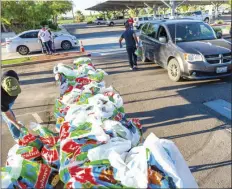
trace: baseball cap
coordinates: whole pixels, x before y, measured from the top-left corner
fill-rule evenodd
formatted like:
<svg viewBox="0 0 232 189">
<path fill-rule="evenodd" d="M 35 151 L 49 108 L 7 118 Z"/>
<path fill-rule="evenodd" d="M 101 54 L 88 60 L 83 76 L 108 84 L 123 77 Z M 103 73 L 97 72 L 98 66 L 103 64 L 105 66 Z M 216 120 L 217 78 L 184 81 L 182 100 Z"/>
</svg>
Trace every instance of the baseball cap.
<svg viewBox="0 0 232 189">
<path fill-rule="evenodd" d="M 5 78 L 4 78 L 2 82 L 2 88 L 11 96 L 16 96 L 21 93 L 21 89 L 18 81 L 16 78 L 9 76 Z"/>
</svg>

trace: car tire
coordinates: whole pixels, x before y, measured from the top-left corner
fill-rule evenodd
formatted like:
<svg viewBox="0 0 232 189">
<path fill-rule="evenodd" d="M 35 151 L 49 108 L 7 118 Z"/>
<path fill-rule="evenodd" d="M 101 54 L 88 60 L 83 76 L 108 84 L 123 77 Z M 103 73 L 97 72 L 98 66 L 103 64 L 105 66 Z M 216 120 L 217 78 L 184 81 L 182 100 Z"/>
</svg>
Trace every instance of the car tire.
<svg viewBox="0 0 232 189">
<path fill-rule="evenodd" d="M 26 46 L 22 45 L 17 48 L 17 52 L 21 55 L 25 55 L 29 54 L 29 48 Z"/>
<path fill-rule="evenodd" d="M 112 22 L 108 25 L 113 26 L 115 25 L 114 22 Z"/>
<path fill-rule="evenodd" d="M 70 50 L 72 47 L 72 45 L 70 41 L 63 41 L 61 44 L 62 49 L 65 50 Z"/>
<path fill-rule="evenodd" d="M 209 18 L 208 17 L 204 19 L 205 24 L 206 23 L 209 23 Z"/>
<path fill-rule="evenodd" d="M 145 56 L 145 52 L 143 51 L 145 51 L 143 47 L 142 48 L 142 53 L 141 60 L 144 64 L 145 63 L 149 62 L 149 59 Z"/>
<path fill-rule="evenodd" d="M 177 82 L 181 80 L 181 73 L 180 66 L 177 60 L 173 58 L 173 59 L 170 60 L 168 64 L 168 75 L 171 80 Z"/>
</svg>

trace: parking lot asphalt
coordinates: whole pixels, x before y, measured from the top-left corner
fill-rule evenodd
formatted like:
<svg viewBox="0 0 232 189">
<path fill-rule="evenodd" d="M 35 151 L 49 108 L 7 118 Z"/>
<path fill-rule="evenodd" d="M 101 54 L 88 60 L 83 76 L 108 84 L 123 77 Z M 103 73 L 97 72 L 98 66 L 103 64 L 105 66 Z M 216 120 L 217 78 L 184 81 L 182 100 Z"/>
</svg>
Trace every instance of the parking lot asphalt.
<svg viewBox="0 0 232 189">
<path fill-rule="evenodd" d="M 102 68 L 110 75 L 106 77 L 106 85 L 112 85 L 115 89 L 123 98 L 127 118 L 140 118 L 144 128 L 144 138 L 152 132 L 161 138 L 169 139 L 175 142 L 188 164 L 199 186 L 203 188 L 231 188 L 231 121 L 205 106 L 203 103 L 218 99 L 223 99 L 231 104 L 231 80 L 224 80 L 184 81 L 176 83 L 169 80 L 166 71 L 155 64 L 150 63 L 146 64 L 139 62 L 139 67 L 138 71 L 130 71 L 129 68 L 126 54 L 115 45 L 104 47 L 104 44 L 111 44 L 110 40 L 118 39 L 123 27 L 111 27 L 107 33 L 103 33 L 103 26 L 101 27 L 87 27 L 73 28 L 72 30 L 82 36 L 86 43 L 86 48 L 88 48 L 88 41 L 92 41 L 97 44 L 102 44 L 102 48 L 98 56 L 93 56 L 92 59 L 97 68 Z M 35 121 L 52 128 L 54 127 L 54 120 L 52 116 L 53 106 L 55 98 L 58 97 L 58 88 L 55 84 L 52 72 L 53 66 L 59 62 L 50 62 L 41 64 L 22 66 L 12 68 L 19 73 L 20 80 L 22 87 L 22 93 L 18 98 L 13 108 L 18 120 L 24 122 L 28 128 L 30 121 Z M 14 143 L 5 124 L 2 124 L 1 157 L 2 165 L 5 163 L 7 152 Z M 71 64 L 70 59 L 62 63 Z M 101 39 L 101 41 L 95 41 L 95 39 Z"/>
</svg>

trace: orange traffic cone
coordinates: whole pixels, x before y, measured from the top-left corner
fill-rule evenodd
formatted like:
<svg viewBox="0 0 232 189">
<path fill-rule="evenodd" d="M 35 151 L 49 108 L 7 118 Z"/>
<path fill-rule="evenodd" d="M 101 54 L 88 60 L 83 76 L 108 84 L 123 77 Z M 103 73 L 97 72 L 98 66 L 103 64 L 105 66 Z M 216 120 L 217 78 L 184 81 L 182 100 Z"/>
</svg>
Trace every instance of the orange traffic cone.
<svg viewBox="0 0 232 189">
<path fill-rule="evenodd" d="M 85 52 L 84 45 L 83 47 L 83 42 L 81 40 L 80 50 L 82 53 Z"/>
</svg>

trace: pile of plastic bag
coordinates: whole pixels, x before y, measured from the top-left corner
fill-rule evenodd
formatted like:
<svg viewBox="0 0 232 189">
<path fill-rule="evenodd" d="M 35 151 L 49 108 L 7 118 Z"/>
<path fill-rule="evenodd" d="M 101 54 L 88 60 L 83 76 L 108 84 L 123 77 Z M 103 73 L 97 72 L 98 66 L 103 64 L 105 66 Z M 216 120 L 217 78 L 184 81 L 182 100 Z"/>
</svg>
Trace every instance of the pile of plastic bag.
<svg viewBox="0 0 232 189">
<path fill-rule="evenodd" d="M 19 188 L 54 188 L 60 179 L 64 184 L 64 188 L 74 189 L 75 188 L 188 188 L 196 188 L 198 187 L 184 159 L 175 144 L 168 140 L 161 140 L 151 133 L 143 142 L 142 135 L 142 127 L 138 119 L 127 120 L 123 106 L 123 100 L 120 95 L 115 92 L 112 87 L 105 87 L 104 76 L 107 74 L 102 70 L 96 69 L 90 58 L 79 58 L 74 61 L 73 67 L 60 64 L 54 67 L 54 74 L 61 74 L 64 78 L 60 84 L 60 97 L 55 102 L 54 115 L 56 119 L 56 129 L 58 133 L 55 133 L 35 123 L 31 124 L 30 128 L 36 132 L 39 136 L 33 136 L 26 129 L 22 138 L 9 152 L 7 160 L 7 166 L 2 169 L 2 177 L 5 188 L 11 188 L 16 185 Z"/>
</svg>

